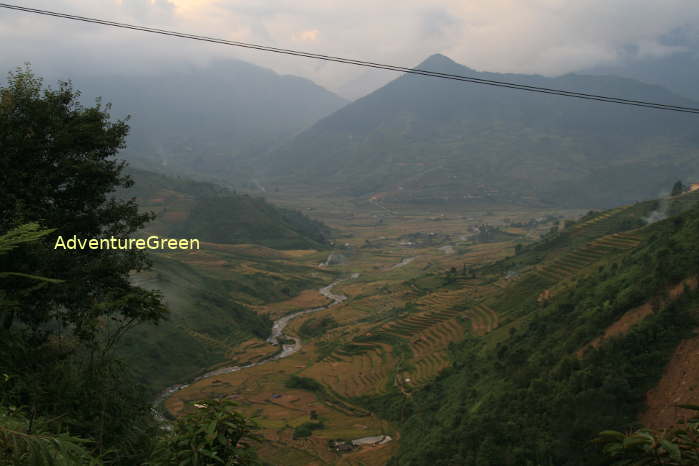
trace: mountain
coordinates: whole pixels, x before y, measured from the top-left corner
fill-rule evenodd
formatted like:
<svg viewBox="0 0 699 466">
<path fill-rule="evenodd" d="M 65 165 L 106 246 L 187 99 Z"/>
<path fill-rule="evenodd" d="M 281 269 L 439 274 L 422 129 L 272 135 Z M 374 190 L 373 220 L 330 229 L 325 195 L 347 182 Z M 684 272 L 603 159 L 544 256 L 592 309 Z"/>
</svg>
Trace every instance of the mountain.
<svg viewBox="0 0 699 466">
<path fill-rule="evenodd" d="M 385 85 L 396 78 L 399 73 L 392 71 L 376 69 L 371 69 L 347 81 L 334 90 L 337 94 L 351 101 L 353 101 L 365 96 L 370 93 Z"/>
<path fill-rule="evenodd" d="M 610 64 L 594 66 L 581 72 L 592 74 L 601 74 L 622 76 L 660 85 L 689 98 L 699 101 L 699 87 L 696 83 L 699 79 L 699 57 L 696 52 L 699 42 L 699 36 L 695 27 L 688 23 L 686 26 L 677 28 L 660 37 L 656 46 L 657 50 L 645 50 L 637 45 L 628 45 L 617 51 L 617 60 Z"/>
<path fill-rule="evenodd" d="M 185 66 L 160 68 L 157 74 L 145 75 L 98 75 L 73 79 L 75 87 L 82 90 L 84 102 L 101 96 L 104 102 L 113 102 L 112 115 L 116 117 L 130 116 L 131 129 L 124 155 L 133 164 L 149 169 L 221 179 L 246 182 L 248 160 L 264 153 L 344 105 L 346 101 L 306 79 L 277 73 L 242 61 L 229 60 L 214 62 L 204 67 Z"/>
<path fill-rule="evenodd" d="M 238 244 L 251 243 L 278 249 L 323 249 L 329 247 L 330 228 L 294 210 L 274 206 L 261 198 L 235 192 L 215 184 L 168 176 L 138 169 L 128 169 L 127 173 L 134 179 L 134 186 L 120 195 L 136 198 L 142 209 L 156 213 L 156 220 L 146 227 L 149 233 L 185 238 L 196 238 L 202 241 L 227 244 Z"/>
<path fill-rule="evenodd" d="M 626 77 L 663 86 L 691 99 L 699 101 L 699 87 L 696 83 L 699 79 L 699 58 L 692 50 L 661 57 L 641 59 L 626 59 L 614 64 L 599 66 L 584 70 L 585 73 L 597 75 L 612 75 Z"/>
<path fill-rule="evenodd" d="M 380 89 L 352 103 L 316 123 L 263 160 L 269 184 L 311 184 L 329 192 L 415 202 L 456 202 L 489 200 L 575 206 L 605 206 L 654 197 L 674 180 L 699 174 L 699 135 L 695 132 L 696 116 L 651 110 L 404 74 Z M 699 105 L 668 90 L 629 79 L 603 76 L 565 75 L 554 79 L 540 76 L 478 72 L 456 63 L 442 55 L 433 55 L 416 68 L 486 79 L 688 106 Z"/>
</svg>

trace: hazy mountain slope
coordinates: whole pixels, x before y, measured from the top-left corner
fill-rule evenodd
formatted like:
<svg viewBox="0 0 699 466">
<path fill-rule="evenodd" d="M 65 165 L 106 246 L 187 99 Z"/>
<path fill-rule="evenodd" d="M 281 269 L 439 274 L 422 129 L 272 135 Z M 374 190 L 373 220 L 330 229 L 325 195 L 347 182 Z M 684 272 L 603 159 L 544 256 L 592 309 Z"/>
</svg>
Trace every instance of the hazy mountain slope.
<svg viewBox="0 0 699 466">
<path fill-rule="evenodd" d="M 131 130 L 124 156 L 142 166 L 169 171 L 212 176 L 224 179 L 237 175 L 236 181 L 247 180 L 240 172 L 246 170 L 248 159 L 263 153 L 344 105 L 344 100 L 310 81 L 299 77 L 279 75 L 267 69 L 240 61 L 217 61 L 205 67 L 174 67 L 162 69 L 158 74 L 139 76 L 130 75 L 81 77 L 74 80 L 75 87 L 83 91 L 83 99 L 87 101 L 101 95 L 104 102 L 113 102 L 112 115 L 120 117 L 131 114 Z"/>
<path fill-rule="evenodd" d="M 677 28 L 660 37 L 658 41 L 659 50 L 654 51 L 645 50 L 637 45 L 630 45 L 617 51 L 617 60 L 613 63 L 601 65 L 584 70 L 584 73 L 623 76 L 661 85 L 691 99 L 699 100 L 699 56 L 696 52 L 699 45 L 699 35 L 694 25 L 688 23 L 684 26 Z"/>
<path fill-rule="evenodd" d="M 696 156 L 699 140 L 695 130 L 696 116 L 640 109 L 415 76 L 402 76 L 384 87 L 328 116 L 275 152 L 266 161 L 267 174 L 278 183 L 315 183 L 327 189 L 360 195 L 379 194 L 401 200 L 418 201 L 478 199 L 494 199 L 512 201 L 554 202 L 571 205 L 618 204 L 646 197 L 654 197 L 673 179 L 699 172 L 699 160 Z M 460 65 L 441 55 L 434 55 L 417 67 L 442 72 L 630 98 L 652 100 L 681 105 L 698 105 L 659 87 L 621 78 L 568 75 L 557 78 L 534 76 L 480 73 Z"/>
<path fill-rule="evenodd" d="M 699 79 L 699 59 L 693 50 L 657 58 L 635 59 L 624 60 L 615 64 L 596 67 L 583 71 L 590 74 L 622 76 L 660 85 L 672 90 L 677 93 L 695 100 L 699 100 L 699 87 L 697 83 Z"/>
<path fill-rule="evenodd" d="M 134 186 L 123 195 L 136 197 L 143 209 L 155 212 L 157 216 L 154 222 L 147 226 L 147 231 L 182 238 L 197 238 L 201 241 L 232 244 L 251 243 L 279 249 L 321 249 L 328 247 L 329 227 L 296 211 L 275 206 L 260 198 L 234 192 L 214 184 L 167 176 L 139 169 L 128 169 L 135 182 Z"/>
</svg>

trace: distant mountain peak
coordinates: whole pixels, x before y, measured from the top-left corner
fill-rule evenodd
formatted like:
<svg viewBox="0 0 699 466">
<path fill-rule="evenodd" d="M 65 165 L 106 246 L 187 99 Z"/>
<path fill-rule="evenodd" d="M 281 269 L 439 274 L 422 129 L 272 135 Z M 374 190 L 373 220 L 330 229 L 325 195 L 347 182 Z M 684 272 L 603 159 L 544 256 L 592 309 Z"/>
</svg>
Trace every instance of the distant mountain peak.
<svg viewBox="0 0 699 466">
<path fill-rule="evenodd" d="M 437 53 L 430 56 L 416 67 L 421 69 L 434 68 L 440 68 L 446 66 L 462 66 L 457 63 L 448 57 L 440 53 Z"/>
</svg>

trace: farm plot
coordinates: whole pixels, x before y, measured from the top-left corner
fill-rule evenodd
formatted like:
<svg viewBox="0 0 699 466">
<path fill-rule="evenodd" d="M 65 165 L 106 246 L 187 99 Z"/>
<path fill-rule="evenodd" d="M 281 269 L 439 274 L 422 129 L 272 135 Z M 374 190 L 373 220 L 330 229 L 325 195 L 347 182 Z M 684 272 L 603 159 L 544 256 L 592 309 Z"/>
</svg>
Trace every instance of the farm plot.
<svg viewBox="0 0 699 466">
<path fill-rule="evenodd" d="M 419 359 L 413 361 L 414 370 L 401 373 L 402 378 L 401 383 L 411 386 L 416 386 L 424 384 L 437 375 L 442 370 L 449 366 L 449 360 L 445 351 L 437 351 L 425 355 Z"/>
<path fill-rule="evenodd" d="M 333 391 L 345 397 L 352 397 L 382 393 L 386 387 L 395 361 L 390 346 L 382 344 L 369 344 L 365 345 L 353 344 L 351 346 L 337 349 L 327 357 L 302 372 L 303 376 L 314 378 L 327 386 Z"/>
<path fill-rule="evenodd" d="M 621 213 L 630 208 L 632 206 L 624 206 L 609 210 L 598 215 L 591 219 L 573 226 L 569 231 L 570 234 L 574 236 L 588 236 L 592 237 L 604 234 L 605 228 L 606 228 L 605 221 L 616 215 Z"/>
<path fill-rule="evenodd" d="M 484 303 L 480 303 L 467 311 L 465 315 L 471 320 L 471 325 L 473 333 L 482 336 L 497 328 L 499 321 L 498 315 L 494 310 Z"/>
<path fill-rule="evenodd" d="M 416 303 L 420 308 L 428 310 L 435 310 L 450 309 L 456 306 L 463 306 L 467 297 L 469 289 L 465 287 L 454 290 L 446 290 L 428 294 L 417 299 Z"/>
<path fill-rule="evenodd" d="M 564 254 L 550 263 L 545 265 L 536 272 L 549 281 L 555 282 L 572 277 L 583 269 L 598 261 L 612 253 L 629 249 L 635 247 L 640 243 L 640 239 L 632 233 L 615 233 L 617 234 L 608 235 L 588 243 L 582 247 Z"/>
</svg>

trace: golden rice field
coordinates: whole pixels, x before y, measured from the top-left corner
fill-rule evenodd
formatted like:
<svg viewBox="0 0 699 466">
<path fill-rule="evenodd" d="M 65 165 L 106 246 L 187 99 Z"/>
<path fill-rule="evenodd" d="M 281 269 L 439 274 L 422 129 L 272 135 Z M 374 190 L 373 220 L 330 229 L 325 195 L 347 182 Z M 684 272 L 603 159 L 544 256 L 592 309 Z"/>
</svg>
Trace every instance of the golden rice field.
<svg viewBox="0 0 699 466">
<path fill-rule="evenodd" d="M 258 265 L 252 260 L 240 262 L 232 257 L 259 255 L 270 259 L 282 253 L 285 261 L 301 264 L 320 273 L 334 273 L 346 277 L 355 272 L 360 276 L 339 284 L 332 292 L 348 296 L 342 304 L 291 321 L 285 331 L 285 335 L 298 337 L 302 325 L 306 320 L 332 318 L 334 326 L 318 337 L 305 339 L 301 350 L 287 358 L 239 371 L 202 380 L 170 397 L 164 405 L 173 415 L 186 411 L 196 399 L 225 397 L 239 402 L 241 412 L 257 421 L 266 440 L 260 448 L 262 458 L 274 465 L 384 465 L 401 442 L 396 427 L 365 410 L 360 398 L 395 391 L 410 397 L 412 391 L 428 382 L 450 365 L 449 344 L 463 339 L 466 334 L 482 336 L 497 332 L 503 318 L 488 304 L 509 281 L 486 282 L 468 278 L 460 271 L 511 256 L 516 240 L 477 244 L 468 240 L 469 227 L 479 223 L 501 224 L 505 216 L 516 222 L 543 215 L 544 211 L 448 212 L 439 211 L 421 215 L 408 211 L 392 216 L 370 204 L 357 209 L 357 204 L 335 200 L 326 202 L 311 198 L 299 200 L 312 208 L 310 214 L 321 219 L 343 234 L 337 251 L 346 258 L 341 264 L 320 267 L 329 253 L 309 251 L 277 251 L 251 246 L 222 247 L 209 257 L 205 254 L 191 261 L 223 260 L 220 253 L 233 253 L 227 266 L 244 273 L 276 273 Z M 324 305 L 328 301 L 315 290 L 305 290 L 291 299 L 252 307 L 259 312 L 275 318 L 295 311 Z M 394 440 L 381 446 L 365 446 L 351 453 L 339 454 L 327 448 L 327 439 L 351 439 L 388 433 Z M 250 340 L 228 352 L 233 361 L 258 360 L 275 348 L 261 340 Z M 293 439 L 293 428 L 310 420 L 311 412 L 322 420 L 324 427 L 314 431 L 309 438 Z M 325 394 L 285 386 L 292 375 L 310 378 L 322 385 Z M 614 237 L 593 247 L 621 247 L 634 241 L 632 237 Z M 509 230 L 534 238 L 550 227 L 543 225 L 534 230 Z M 585 263 L 582 255 L 560 263 L 569 268 Z M 444 281 L 445 274 L 452 268 L 458 272 L 451 282 Z"/>
</svg>

